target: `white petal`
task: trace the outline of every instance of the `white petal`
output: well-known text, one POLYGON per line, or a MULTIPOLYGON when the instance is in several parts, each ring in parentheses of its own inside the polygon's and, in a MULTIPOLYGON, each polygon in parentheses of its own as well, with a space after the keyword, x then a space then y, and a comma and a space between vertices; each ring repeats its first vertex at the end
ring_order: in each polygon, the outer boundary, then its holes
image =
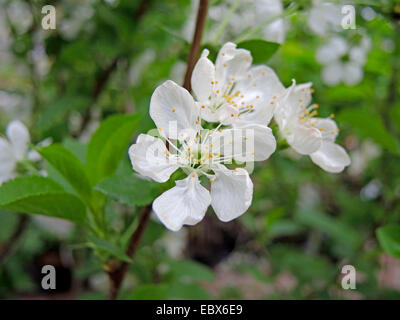
POLYGON ((325 142, 325 140, 329 141, 334 142, 338 133, 338 128, 336 122, 330 118, 313 118, 310 120, 314 127, 320 130, 322 135, 322 138, 325 142))
POLYGON ((249 51, 244 49, 237 49, 235 43, 227 42, 221 49, 218 54, 216 62, 216 79, 221 85, 232 78, 239 79, 245 76, 245 73, 251 65, 252 61, 251 55, 249 51))
POLYGON ((332 142, 324 142, 321 148, 316 152, 311 155, 312 161, 323 169, 328 172, 334 173, 338 173, 344 170, 346 166, 350 165, 351 161, 350 158, 344 148, 332 142))
POLYGON ((209 191, 201 185, 196 174, 193 178, 192 174, 185 179, 176 181, 176 186, 165 192, 153 202, 153 209, 160 220, 167 228, 173 231, 178 231, 184 224, 193 225, 202 220, 211 201, 211 199, 209 191))
POLYGON ((23 160, 28 150, 28 145, 30 141, 30 136, 28 131, 25 125, 17 120, 10 123, 7 128, 6 133, 11 143, 13 149, 14 155, 17 160, 23 160))
POLYGON ((312 127, 308 127, 301 125, 297 125, 291 129, 291 134, 287 136, 287 141, 290 146, 296 151, 301 154, 310 154, 318 150, 322 145, 322 136, 321 131, 317 129, 312 127))
POLYGON ((250 124, 230 129, 223 130, 223 131, 218 138, 218 133, 213 141, 214 145, 221 146, 220 152, 226 156, 231 156, 236 160, 244 162, 253 161, 263 161, 269 158, 276 149, 276 141, 271 129, 267 126, 255 124, 250 124), (223 143, 214 142, 217 138, 223 139, 223 143))
POLYGON ((169 178, 171 174, 180 167, 164 153, 166 147, 162 140, 145 134, 140 134, 135 144, 132 145, 129 149, 129 155, 133 169, 142 175, 150 178, 158 182, 166 182, 169 178))
POLYGON ((199 114, 199 107, 195 102, 193 98, 189 92, 172 81, 168 80, 158 87, 157 87, 152 96, 150 104, 150 115, 162 135, 176 140, 178 133, 185 129, 192 128, 196 126, 195 122, 199 114))
POLYGON ((245 213, 250 206, 252 201, 253 191, 253 184, 247 171, 241 168, 234 170, 228 170, 225 166, 219 165, 217 169, 214 170, 216 174, 215 180, 211 184, 211 204, 216 214, 220 220, 226 222, 234 219, 245 213))
POLYGON ((5 139, 0 137, 0 180, 6 181, 14 170, 16 165, 16 160, 13 153, 12 147, 9 142, 5 139))
POLYGON ((212 82, 216 81, 215 80, 215 69, 213 63, 207 58, 208 52, 206 52, 198 61, 195 66, 193 71, 191 81, 192 89, 198 101, 205 101, 210 97, 213 86, 212 82))

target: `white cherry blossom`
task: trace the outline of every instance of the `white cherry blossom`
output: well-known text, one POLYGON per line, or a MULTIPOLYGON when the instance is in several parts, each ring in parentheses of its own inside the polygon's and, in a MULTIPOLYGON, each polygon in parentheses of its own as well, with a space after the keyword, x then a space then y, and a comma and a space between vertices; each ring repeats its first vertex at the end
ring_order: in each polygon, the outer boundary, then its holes
POLYGON ((288 88, 286 93, 278 102, 278 106, 275 112, 275 119, 279 127, 280 132, 290 146, 297 152, 304 155, 310 155, 312 161, 326 171, 334 173, 341 172, 346 166, 350 165, 350 158, 344 149, 334 142, 339 131, 335 122, 330 118, 316 118, 318 105, 310 105, 311 101, 311 83, 307 83, 298 85, 294 82, 292 86, 288 88))
POLYGON ((229 221, 242 215, 249 207, 252 201, 253 185, 247 171, 242 168, 229 169, 225 166, 235 160, 242 161, 252 161, 268 157, 275 149, 275 139, 268 139, 269 128, 255 124, 240 128, 229 127, 224 129, 220 123, 215 129, 203 129, 200 125, 202 121, 201 115, 203 109, 192 97, 187 90, 170 81, 166 81, 154 91, 150 105, 150 114, 162 138, 155 137, 142 133, 128 151, 133 169, 142 175, 161 183, 168 181, 172 173, 181 168, 187 177, 182 180, 176 181, 176 186, 165 192, 154 201, 153 210, 164 225, 171 230, 178 231, 184 224, 193 225, 202 220, 210 203, 220 220, 229 221), (210 191, 200 184, 199 176, 206 177, 210 183, 210 191), (246 140, 256 140, 255 144, 246 144, 246 140), (263 140, 254 139, 255 135, 264 136, 263 140))
MULTIPOLYGON (((195 67, 191 79, 193 92, 200 106, 201 118, 209 122, 218 122, 233 128, 244 128, 268 125, 273 115, 277 98, 284 92, 284 88, 273 70, 266 66, 251 67, 252 59, 250 52, 244 49, 237 49, 235 44, 227 42, 221 49, 218 54, 215 65, 208 59, 208 50, 204 50, 202 55, 195 67)), ((262 140, 270 141, 274 139, 271 129, 267 127, 261 131, 266 133, 262 135, 256 134, 262 130, 258 127, 255 136, 256 144, 262 145, 262 140)), ((267 158, 256 160, 263 160, 267 158)))

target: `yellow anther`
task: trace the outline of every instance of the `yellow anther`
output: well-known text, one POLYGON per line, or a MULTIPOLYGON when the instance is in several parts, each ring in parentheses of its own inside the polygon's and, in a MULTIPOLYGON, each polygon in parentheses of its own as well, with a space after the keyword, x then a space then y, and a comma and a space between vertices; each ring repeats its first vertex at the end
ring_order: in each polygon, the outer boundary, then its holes
POLYGON ((211 84, 214 84, 214 81, 211 81, 211 84))
POLYGON ((222 56, 225 56, 225 53, 223 51, 222 56))
POLYGON ((227 65, 225 64, 222 66, 227 67, 227 65))
POLYGON ((175 112, 177 110, 174 108, 172 108, 172 112, 175 112))
POLYGON ((245 135, 244 140, 247 140, 249 138, 246 136, 245 135))
POLYGON ((204 163, 201 159, 199 163, 200 163, 200 165, 204 164, 204 163))
POLYGON ((255 87, 258 85, 255 83, 252 85, 255 87))
POLYGON ((195 124, 199 124, 199 120, 194 121, 197 123, 195 124))
POLYGON ((211 178, 209 179, 210 183, 214 182, 214 180, 215 179, 211 178))
POLYGON ((255 97, 258 99, 261 97, 258 95, 255 97))
POLYGON ((234 117, 234 114, 232 112, 231 117, 234 117))
POLYGON ((306 116, 302 115, 298 117, 301 119, 304 119, 305 117, 306 116))
POLYGON ((248 78, 251 78, 251 74, 248 74, 248 78))
POLYGON ((245 60, 248 61, 250 59, 247 57, 245 57, 245 60))
POLYGON ((299 102, 302 102, 304 100, 301 98, 300 97, 299 102))
POLYGON ((274 104, 274 101, 271 101, 270 104, 274 104))
POLYGON ((197 175, 194 173, 193 172, 192 177, 195 177, 197 175))
POLYGON ((217 91, 216 89, 216 93, 219 93, 220 92, 219 88, 217 91))
POLYGON ((237 116, 240 117, 241 114, 239 112, 237 116))
POLYGON ((234 171, 237 172, 239 171, 238 168, 235 168, 234 171))
POLYGON ((219 129, 219 132, 222 132, 223 130, 224 129, 219 129))
POLYGON ((273 96, 273 99, 276 99, 277 97, 278 96, 273 96))
POLYGON ((262 72, 262 75, 265 75, 265 72, 262 72))
POLYGON ((313 89, 311 89, 311 92, 314 93, 316 91, 313 89))
POLYGON ((203 105, 200 107, 204 109, 205 107, 205 105, 203 105))
POLYGON ((330 118, 334 118, 336 116, 332 113, 330 116, 330 118))

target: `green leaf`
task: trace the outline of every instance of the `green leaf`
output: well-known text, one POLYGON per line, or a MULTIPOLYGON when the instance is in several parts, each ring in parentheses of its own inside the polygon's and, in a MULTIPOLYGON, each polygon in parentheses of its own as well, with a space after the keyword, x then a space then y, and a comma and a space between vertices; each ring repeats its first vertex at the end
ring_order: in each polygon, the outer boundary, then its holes
POLYGON ((90 202, 92 191, 90 183, 86 173, 84 165, 80 161, 73 153, 63 146, 58 144, 53 144, 47 147, 38 149, 38 152, 63 176, 80 196, 87 201, 90 202))
POLYGON ((95 185, 104 178, 114 173, 124 155, 126 154, 130 140, 139 121, 139 115, 114 115, 105 120, 96 131, 90 141, 88 147, 86 160, 86 164, 90 174, 90 179, 93 185, 95 185))
POLYGON ((400 225, 387 225, 377 229, 376 233, 381 246, 384 250, 386 252, 397 258, 400 258, 400 225))
POLYGON ((23 176, 7 182, 0 187, 0 208, 10 211, 19 213, 38 214, 65 219, 80 224, 85 224, 86 218, 86 208, 82 201, 74 195, 67 193, 56 183, 50 179, 38 176, 23 176))
POLYGON ((376 114, 363 110, 347 109, 349 110, 343 110, 338 116, 338 121, 347 123, 349 125, 359 131, 360 134, 364 137, 368 137, 372 138, 375 142, 379 144, 383 147, 395 153, 399 153, 400 149, 396 140, 386 129, 382 120, 380 116, 376 114))
POLYGON ((160 194, 161 190, 159 184, 145 180, 136 175, 135 173, 131 172, 132 173, 124 174, 118 173, 101 181, 95 188, 97 190, 117 201, 124 204, 135 206, 143 206, 149 204, 160 194))
POLYGON ((163 284, 149 284, 147 285, 143 285, 136 288, 134 292, 129 298, 131 300, 165 300, 169 298, 169 288, 167 285, 163 284))
POLYGON ((251 52, 253 59, 253 63, 257 64, 261 64, 269 61, 273 54, 279 49, 281 45, 279 43, 271 42, 259 39, 251 39, 253 40, 248 40, 238 43, 237 47, 249 50, 251 52))
POLYGON ((131 259, 127 256, 123 250, 114 244, 104 239, 92 236, 90 236, 89 240, 93 247, 99 249, 103 250, 119 259, 120 260, 127 262, 132 262, 132 259, 131 259))
POLYGON ((169 264, 171 272, 178 278, 184 278, 193 281, 214 281, 214 274, 211 269, 201 264, 194 261, 188 260, 170 260, 169 264))

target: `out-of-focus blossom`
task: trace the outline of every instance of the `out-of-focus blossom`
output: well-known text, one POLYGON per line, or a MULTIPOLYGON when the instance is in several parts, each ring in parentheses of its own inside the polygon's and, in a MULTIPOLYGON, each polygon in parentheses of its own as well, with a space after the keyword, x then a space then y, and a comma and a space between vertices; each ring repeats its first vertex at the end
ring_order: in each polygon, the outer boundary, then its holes
POLYGON ((340 25, 342 17, 341 12, 341 8, 338 4, 317 0, 313 2, 313 7, 309 10, 308 15, 308 24, 310 28, 314 33, 318 35, 323 36, 331 32, 335 32, 340 31, 341 26, 340 25))
POLYGON ((370 50, 370 40, 368 36, 363 36, 361 41, 357 45, 353 45, 344 38, 339 36, 335 36, 328 41, 328 43, 320 47, 316 54, 317 61, 323 65, 322 78, 325 83, 330 86, 334 86, 342 82, 350 86, 358 84, 363 79, 363 67, 366 63, 368 51, 370 50))
MULTIPOLYGON (((37 161, 41 158, 35 150, 29 150, 30 136, 28 130, 23 123, 17 120, 14 120, 7 125, 6 134, 7 138, 3 137, 0 137, 0 184, 17 176, 17 167, 18 163, 26 160, 31 161, 37 161)), ((43 146, 49 145, 52 140, 47 139, 38 145, 43 146)))
MULTIPOLYGON (((232 16, 220 40, 224 42, 240 36, 246 30, 256 26, 261 26, 260 36, 268 41, 282 43, 285 41, 286 30, 284 19, 278 17, 283 13, 283 8, 281 0, 242 0, 232 16), (269 21, 271 23, 265 23, 269 21)), ((228 13, 237 0, 225 0, 218 4, 209 8, 208 15, 211 22, 211 30, 205 40, 208 41, 212 40, 219 25, 224 18, 228 13)), ((193 34, 195 23, 195 17, 199 1, 195 0, 192 3, 192 12, 184 29, 184 36, 186 40, 191 41, 193 34)))
POLYGON ((89 0, 85 2, 79 5, 79 10, 73 10, 71 17, 65 17, 61 19, 60 26, 60 32, 63 37, 68 40, 73 40, 84 26, 87 21, 93 16, 94 10, 89 0))
POLYGON ((18 33, 21 34, 25 33, 30 27, 32 25, 33 19, 28 2, 24 1, 17 0, 13 0, 6 9, 9 17, 12 24, 15 28, 18 33))
POLYGON ((15 177, 16 173, 17 163, 25 159, 27 155, 28 149, 28 145, 30 141, 30 136, 28 131, 24 124, 19 121, 12 121, 8 126, 6 131, 7 139, 0 136, 0 184, 6 181, 15 177))

